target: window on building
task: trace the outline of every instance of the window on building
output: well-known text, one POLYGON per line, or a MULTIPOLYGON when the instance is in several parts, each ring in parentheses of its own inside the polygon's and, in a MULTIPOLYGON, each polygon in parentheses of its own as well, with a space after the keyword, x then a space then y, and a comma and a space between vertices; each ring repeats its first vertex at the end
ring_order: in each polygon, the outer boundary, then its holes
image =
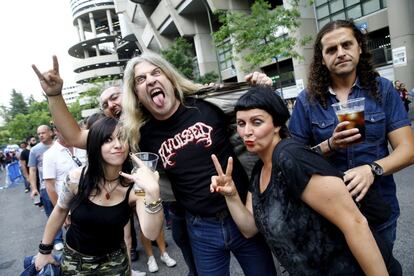
POLYGON ((351 19, 355 19, 360 17, 362 16, 362 12, 361 7, 360 5, 357 5, 347 10, 347 18, 351 19))
POLYGON ((325 4, 325 5, 317 7, 316 10, 317 18, 321 18, 325 17, 329 15, 329 8, 328 4, 325 4))
POLYGON ((328 1, 324 0, 315 0, 316 16, 318 20, 318 26, 321 27, 327 23, 334 20, 343 19, 357 19, 361 17, 385 8, 387 7, 387 0, 332 0, 328 1))
POLYGON ((328 2, 327 0, 315 0, 316 7, 317 6, 324 4, 328 2))
POLYGON ((339 11, 344 9, 344 5, 343 0, 334 0, 329 2, 330 10, 331 13, 335 13, 339 11))
POLYGON ((323 19, 318 21, 318 25, 320 29, 321 28, 325 25, 330 22, 330 18, 328 17, 327 17, 323 19))
POLYGON ((232 51, 232 46, 229 39, 222 44, 223 45, 218 46, 218 54, 220 70, 222 71, 229 68, 233 66, 232 51))
POLYGON ((362 3, 363 10, 363 14, 366 15, 374 12, 380 9, 381 8, 380 1, 381 0, 370 0, 362 3))
POLYGON ((341 13, 336 13, 336 14, 331 16, 331 19, 332 21, 337 20, 346 20, 346 17, 345 12, 339 12, 341 13))
POLYGON ((348 7, 349 7, 360 2, 360 0, 345 0, 345 6, 348 7))

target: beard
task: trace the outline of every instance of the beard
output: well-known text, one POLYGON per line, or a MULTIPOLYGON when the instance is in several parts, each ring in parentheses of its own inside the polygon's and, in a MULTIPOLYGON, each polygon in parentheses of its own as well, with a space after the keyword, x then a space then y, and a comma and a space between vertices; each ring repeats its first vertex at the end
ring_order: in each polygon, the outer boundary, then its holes
POLYGON ((38 143, 29 143, 32 148, 34 146, 38 143))

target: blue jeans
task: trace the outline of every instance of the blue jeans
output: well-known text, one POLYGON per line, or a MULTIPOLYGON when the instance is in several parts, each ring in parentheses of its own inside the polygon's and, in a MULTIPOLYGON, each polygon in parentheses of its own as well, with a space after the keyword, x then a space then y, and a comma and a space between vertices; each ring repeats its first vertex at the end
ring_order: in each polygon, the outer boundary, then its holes
MULTIPOLYGON (((48 196, 46 189, 40 189, 40 195, 41 201, 43 205, 46 216, 49 218, 49 217, 53 210, 53 205, 48 196)), ((54 240, 54 244, 61 243, 63 243, 63 232, 61 228, 57 233, 54 240)))
POLYGON ((171 220, 171 226, 172 236, 175 242, 180 249, 189 270, 188 276, 198 276, 197 272, 194 259, 190 241, 189 239, 185 217, 185 216, 174 213, 173 209, 170 209, 169 217, 171 220))
POLYGON ((257 275, 261 276, 266 275, 277 275, 271 252, 264 240, 261 236, 257 235, 253 238, 247 239, 242 235, 237 226, 229 214, 218 217, 207 217, 193 216, 187 212, 186 215, 187 226, 197 270, 199 275, 215 275, 219 276, 230 275, 229 267, 230 263, 230 251, 236 257, 245 275, 257 275))

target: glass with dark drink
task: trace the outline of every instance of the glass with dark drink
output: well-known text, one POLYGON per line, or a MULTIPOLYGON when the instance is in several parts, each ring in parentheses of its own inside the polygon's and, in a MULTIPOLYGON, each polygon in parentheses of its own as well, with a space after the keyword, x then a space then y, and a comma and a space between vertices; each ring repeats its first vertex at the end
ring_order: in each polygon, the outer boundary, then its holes
POLYGON ((346 129, 358 128, 359 132, 362 136, 354 143, 362 143, 365 139, 365 126, 364 111, 364 107, 365 97, 351 99, 345 102, 336 103, 332 105, 338 118, 339 122, 347 121, 351 123, 347 125, 346 129))

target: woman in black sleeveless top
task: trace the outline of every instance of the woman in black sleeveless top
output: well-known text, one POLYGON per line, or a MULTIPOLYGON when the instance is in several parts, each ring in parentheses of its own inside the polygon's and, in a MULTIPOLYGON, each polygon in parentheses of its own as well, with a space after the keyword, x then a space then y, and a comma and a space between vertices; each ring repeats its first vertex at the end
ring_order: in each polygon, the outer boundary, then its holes
POLYGON ((138 165, 139 169, 132 175, 123 172, 132 170, 128 158, 129 149, 128 145, 120 135, 120 130, 116 120, 112 118, 102 118, 90 128, 87 140, 88 166, 75 169, 68 174, 63 190, 55 207, 47 223, 35 262, 36 269, 39 270, 48 263, 55 263, 51 253, 53 246, 53 238, 57 230, 61 228, 70 210, 71 224, 67 232, 61 267, 62 275, 130 275, 130 266, 124 240, 124 226, 128 223, 131 213, 132 207, 136 206, 136 210, 143 234, 150 239, 155 239, 159 234, 163 220, 162 204, 159 196, 158 173, 150 170, 137 157, 131 156, 138 165), (130 192, 134 182, 145 191, 145 196, 138 196, 130 192))

